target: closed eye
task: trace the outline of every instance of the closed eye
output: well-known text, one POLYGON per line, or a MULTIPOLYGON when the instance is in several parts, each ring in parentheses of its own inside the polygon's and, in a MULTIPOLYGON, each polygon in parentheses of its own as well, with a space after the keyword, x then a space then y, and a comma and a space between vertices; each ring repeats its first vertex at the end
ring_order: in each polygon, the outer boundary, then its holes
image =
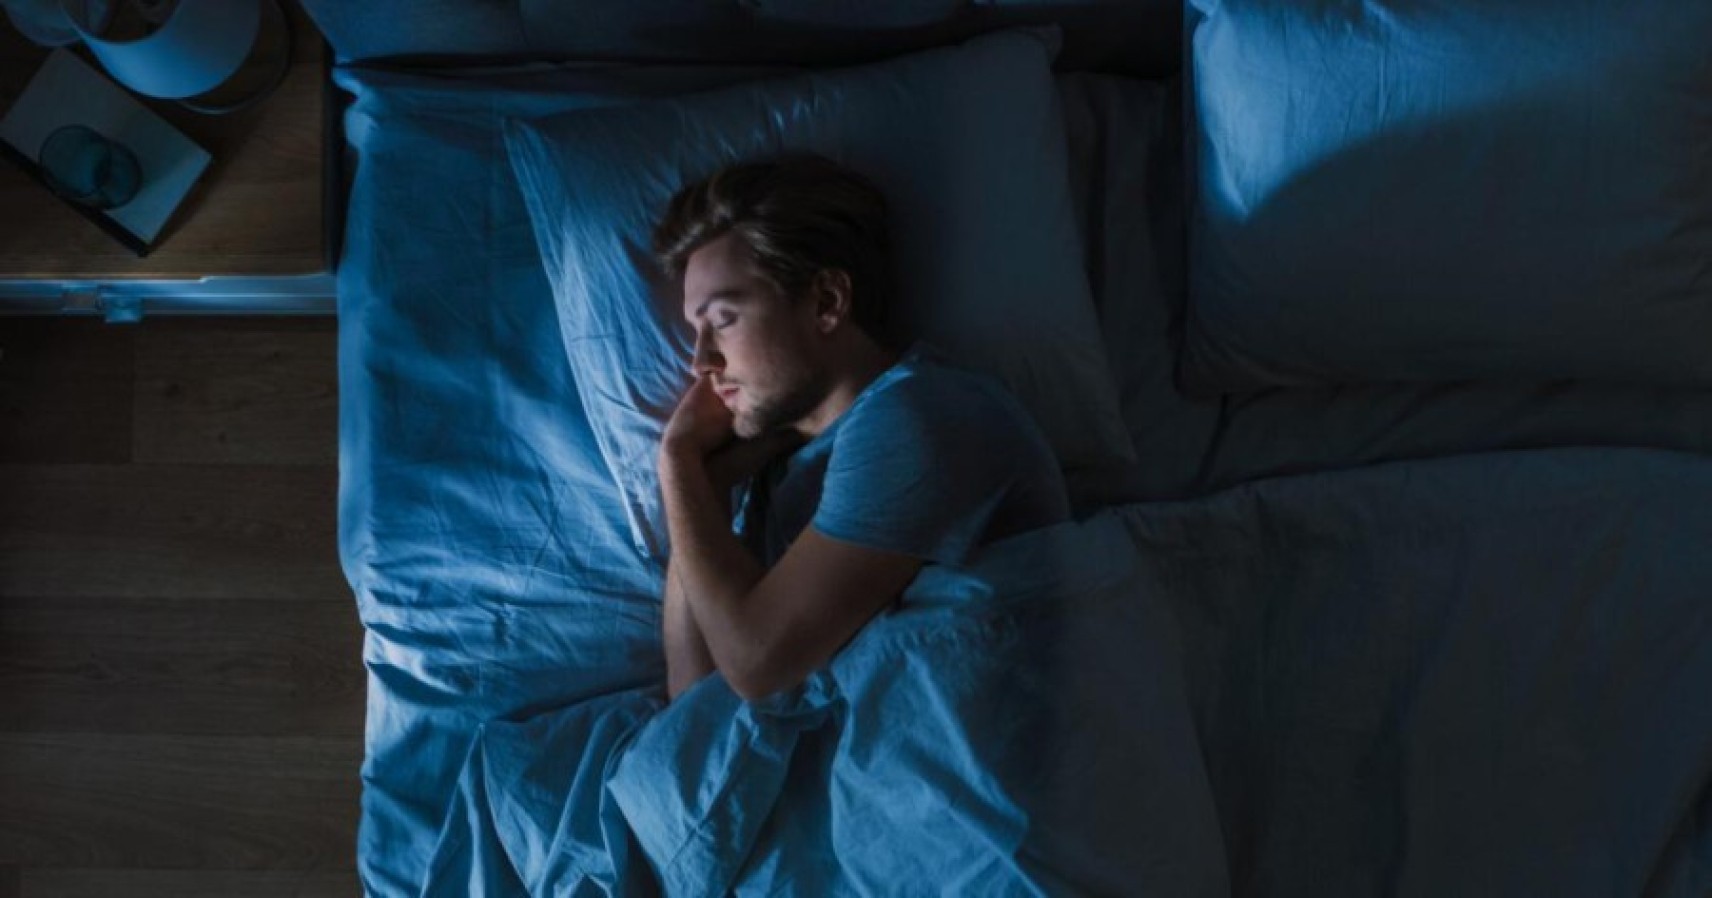
POLYGON ((714 330, 725 330, 736 322, 737 317, 733 314, 729 314, 715 321, 714 326, 714 330))

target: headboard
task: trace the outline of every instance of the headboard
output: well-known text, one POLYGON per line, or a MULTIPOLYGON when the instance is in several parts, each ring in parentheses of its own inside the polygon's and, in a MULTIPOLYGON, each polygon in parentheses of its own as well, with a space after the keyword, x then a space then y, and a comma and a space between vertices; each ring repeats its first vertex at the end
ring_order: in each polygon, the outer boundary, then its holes
POLYGON ((1064 28, 1065 43, 1058 67, 1149 77, 1170 76, 1182 60, 1182 5, 1180 0, 362 0, 301 0, 343 62, 380 59, 419 64, 566 59, 739 63, 825 66, 856 63, 960 39, 1000 27, 1057 22, 1064 28))

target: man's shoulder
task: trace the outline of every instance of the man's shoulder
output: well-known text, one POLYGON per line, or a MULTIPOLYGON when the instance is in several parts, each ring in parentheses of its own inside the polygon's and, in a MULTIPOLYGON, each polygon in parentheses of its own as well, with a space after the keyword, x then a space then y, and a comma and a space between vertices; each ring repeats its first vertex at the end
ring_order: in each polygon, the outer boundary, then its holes
POLYGON ((959 366, 937 355, 922 355, 906 359, 892 377, 865 396, 848 423, 852 430, 861 431, 877 427, 896 437, 913 432, 955 431, 967 435, 984 435, 1034 426, 1024 411, 997 380, 959 366))
POLYGON ((871 398, 878 407, 944 408, 995 407, 1008 412, 1015 403, 1000 382, 986 375, 962 367, 939 355, 922 354, 907 359, 900 364, 898 374, 876 390, 871 398))

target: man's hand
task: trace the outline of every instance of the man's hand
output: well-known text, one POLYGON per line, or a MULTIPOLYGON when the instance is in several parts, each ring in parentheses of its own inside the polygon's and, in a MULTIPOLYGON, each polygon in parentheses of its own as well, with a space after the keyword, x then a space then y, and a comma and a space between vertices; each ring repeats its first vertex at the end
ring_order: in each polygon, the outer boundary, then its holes
POLYGON ((734 439, 733 415, 716 393, 708 375, 699 375, 679 402, 664 430, 661 447, 661 465, 671 461, 704 460, 715 450, 734 439))
POLYGON ((698 377, 680 401, 663 434, 660 465, 700 463, 718 495, 725 498, 740 483, 753 475, 781 454, 793 450, 803 443, 802 435, 788 428, 771 431, 751 440, 736 439, 732 426, 733 415, 714 391, 708 377, 698 377))

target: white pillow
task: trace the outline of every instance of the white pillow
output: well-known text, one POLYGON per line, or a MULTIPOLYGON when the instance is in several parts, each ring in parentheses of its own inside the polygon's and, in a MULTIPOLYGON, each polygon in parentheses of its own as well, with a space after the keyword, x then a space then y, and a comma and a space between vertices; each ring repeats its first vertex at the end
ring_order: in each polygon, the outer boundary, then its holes
POLYGON ((1411 0, 1297 4, 1258 0, 1191 0, 1195 164, 1189 306, 1182 370, 1184 385, 1197 394, 1315 383, 1579 379, 1663 385, 1712 386, 1712 3, 1675 0, 1491 0, 1425 4, 1411 0))
POLYGON ((1059 41, 1056 28, 1004 32, 875 65, 762 82, 717 92, 511 123, 506 137, 555 295, 564 342, 586 412, 626 500, 638 550, 657 559, 666 556, 666 530, 655 471, 660 431, 687 383, 691 332, 682 321, 678 290, 655 272, 648 249, 653 225, 675 190, 733 161, 807 150, 839 160, 872 178, 888 197, 899 298, 887 312, 900 342, 926 338, 961 364, 1002 379, 1034 417, 1064 464, 1078 468, 1133 459, 1093 308, 1069 194, 1064 127, 1050 68, 1059 41))

